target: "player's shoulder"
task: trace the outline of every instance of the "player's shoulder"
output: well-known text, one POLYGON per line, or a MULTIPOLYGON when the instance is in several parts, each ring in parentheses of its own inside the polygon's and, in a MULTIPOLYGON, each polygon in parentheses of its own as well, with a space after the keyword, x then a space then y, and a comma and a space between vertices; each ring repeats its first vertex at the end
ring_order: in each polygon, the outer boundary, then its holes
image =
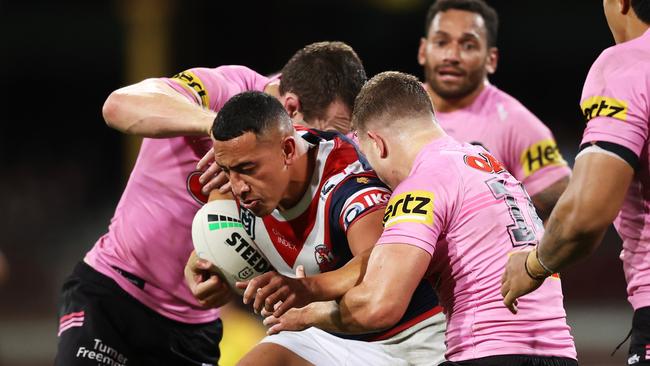
POLYGON ((489 99, 488 107, 493 109, 492 113, 496 116, 499 121, 503 124, 519 127, 524 126, 528 126, 545 127, 542 121, 521 102, 515 97, 491 84, 486 87, 489 94, 489 99))
POLYGON ((602 51, 593 63, 587 76, 585 87, 589 85, 599 86, 606 83, 630 86, 641 82, 645 83, 650 75, 650 33, 629 41, 611 46, 602 51))

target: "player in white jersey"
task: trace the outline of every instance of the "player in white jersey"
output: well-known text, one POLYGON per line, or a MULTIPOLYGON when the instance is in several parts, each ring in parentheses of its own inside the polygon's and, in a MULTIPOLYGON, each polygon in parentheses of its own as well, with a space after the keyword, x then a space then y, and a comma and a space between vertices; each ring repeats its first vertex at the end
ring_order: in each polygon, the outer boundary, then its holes
MULTIPOLYGON (((183 268, 192 249, 191 238, 192 218, 208 197, 201 193, 197 163, 212 145, 209 130, 219 109, 232 95, 249 90, 266 91, 282 102, 297 124, 307 120, 321 127, 348 129, 351 104, 366 78, 362 63, 351 47, 340 42, 319 42, 307 46, 297 52, 283 68, 283 78, 263 76, 244 66, 230 65, 213 68, 192 68, 169 78, 148 79, 113 92, 105 102, 103 112, 107 125, 123 132, 145 137, 136 162, 106 234, 101 237, 64 283, 59 309, 58 349, 55 364, 63 366, 109 364, 146 365, 217 364, 219 357, 219 343, 222 332, 219 310, 198 302, 184 281, 183 268)), ((230 291, 215 277, 199 286, 199 290, 211 289, 215 295, 210 302, 213 307, 228 302, 230 291)))
MULTIPOLYGON (((295 130, 281 104, 270 96, 257 92, 246 92, 233 97, 221 110, 212 129, 216 162, 229 177, 233 192, 240 207, 242 225, 278 273, 291 277, 301 265, 308 276, 340 269, 354 257, 356 261, 351 264, 355 271, 341 270, 348 276, 339 276, 338 281, 325 288, 329 295, 320 293, 324 300, 334 299, 353 286, 360 278, 359 261, 371 249, 382 230, 381 222, 386 201, 390 192, 369 167, 352 142, 341 134, 311 130, 300 133, 295 130)), ((443 352, 441 326, 444 321, 431 282, 423 280, 417 288, 409 309, 395 326, 380 331, 351 337, 331 335, 315 329, 297 334, 288 333, 267 338, 241 361, 242 365, 332 364, 338 365, 370 363, 378 365, 426 364, 432 360, 440 360, 443 352)))

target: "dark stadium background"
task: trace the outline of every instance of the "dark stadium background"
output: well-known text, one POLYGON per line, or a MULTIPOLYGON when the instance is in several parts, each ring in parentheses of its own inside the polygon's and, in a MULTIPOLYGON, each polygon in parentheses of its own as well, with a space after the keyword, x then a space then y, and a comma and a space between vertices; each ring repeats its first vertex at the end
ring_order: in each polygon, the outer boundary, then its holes
MULTIPOLYGON (((275 73, 296 50, 308 43, 321 40, 342 40, 353 46, 363 60, 369 76, 385 70, 399 70, 422 76, 416 53, 429 1, 419 0, 239 1, 177 0, 67 1, 25 0, 0 0, 0 111, 1 115, 0 156, 2 175, 0 182, 0 249, 7 256, 11 266, 10 280, 0 287, 0 366, 50 365, 56 345, 56 302, 62 279, 105 230, 126 178, 134 141, 105 126, 100 112, 104 99, 114 89, 147 77, 168 76, 193 66, 244 64, 262 73, 275 73)), ((601 50, 613 44, 599 1, 488 1, 500 12, 500 63, 492 82, 519 99, 555 132, 566 160, 572 165, 584 123, 577 106, 583 81, 590 66, 601 50)), ((590 259, 563 274, 566 305, 583 365, 611 365, 624 363, 626 346, 611 359, 608 355, 628 331, 631 319, 618 252, 621 244, 616 234, 610 232, 602 246, 590 259)))

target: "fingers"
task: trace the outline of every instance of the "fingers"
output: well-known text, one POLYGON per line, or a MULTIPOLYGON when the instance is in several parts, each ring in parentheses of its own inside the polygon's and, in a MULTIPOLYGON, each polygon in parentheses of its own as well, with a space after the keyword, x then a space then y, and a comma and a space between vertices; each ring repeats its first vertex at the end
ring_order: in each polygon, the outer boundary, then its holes
POLYGON ((248 282, 245 290, 242 296, 243 298, 243 303, 246 304, 250 303, 255 297, 258 289, 267 285, 272 277, 274 276, 275 272, 267 272, 255 278, 248 282))
POLYGON ((296 278, 304 278, 306 277, 305 274, 304 266, 302 265, 298 265, 296 269, 296 278))
POLYGON ((232 293, 227 284, 216 275, 212 275, 210 278, 196 285, 192 292, 202 306, 207 308, 214 307, 219 307, 227 303, 232 298, 232 293))
POLYGON ((504 304, 513 314, 517 314, 518 310, 517 306, 518 304, 518 300, 517 302, 516 295, 511 291, 509 292, 508 292, 504 298, 504 304))
POLYGON ((205 168, 205 166, 214 161, 214 152, 213 148, 210 148, 210 149, 200 160, 197 165, 197 170, 201 170, 205 168))
POLYGON ((209 194, 209 192, 215 189, 219 189, 221 193, 226 193, 230 191, 230 185, 228 177, 223 171, 219 170, 217 173, 211 174, 207 171, 200 176, 199 179, 204 184, 202 187, 202 192, 205 194, 209 194))

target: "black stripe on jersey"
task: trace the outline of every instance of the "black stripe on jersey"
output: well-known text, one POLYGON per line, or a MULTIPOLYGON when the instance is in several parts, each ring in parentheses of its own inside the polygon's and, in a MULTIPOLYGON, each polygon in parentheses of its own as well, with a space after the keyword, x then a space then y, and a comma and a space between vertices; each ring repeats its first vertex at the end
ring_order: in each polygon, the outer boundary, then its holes
POLYGON ((346 136, 336 131, 324 131, 313 129, 306 129, 306 133, 302 135, 303 140, 304 139, 311 144, 318 145, 321 140, 330 141, 338 138, 344 142, 350 144, 355 150, 358 159, 362 166, 364 170, 370 170, 372 169, 369 163, 366 158, 359 149, 355 142, 346 136))
POLYGON ((579 151, 581 151, 586 148, 595 145, 601 148, 618 156, 624 160, 635 170, 638 168, 639 162, 639 157, 631 150, 621 145, 615 143, 603 141, 586 142, 580 146, 579 151))

